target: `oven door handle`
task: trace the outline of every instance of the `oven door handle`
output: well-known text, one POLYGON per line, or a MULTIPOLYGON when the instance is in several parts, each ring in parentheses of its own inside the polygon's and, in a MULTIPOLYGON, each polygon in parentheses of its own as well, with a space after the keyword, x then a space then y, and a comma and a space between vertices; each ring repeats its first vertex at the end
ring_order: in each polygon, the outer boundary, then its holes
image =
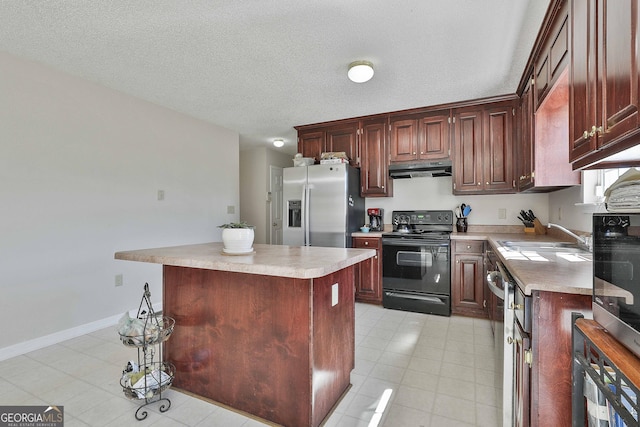
POLYGON ((393 239, 395 238, 387 239, 382 238, 382 244, 388 246, 404 246, 419 247, 430 246, 447 247, 451 244, 449 240, 444 241, 442 240, 415 240, 393 239))

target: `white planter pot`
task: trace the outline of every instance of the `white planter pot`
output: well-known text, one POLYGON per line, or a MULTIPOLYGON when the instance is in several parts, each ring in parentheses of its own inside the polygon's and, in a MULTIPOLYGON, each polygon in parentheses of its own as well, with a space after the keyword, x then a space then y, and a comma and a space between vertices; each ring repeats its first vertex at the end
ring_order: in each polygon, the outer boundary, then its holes
POLYGON ((254 232, 254 228, 224 228, 222 231, 222 238, 224 247, 223 251, 227 253, 248 253, 253 251, 254 232))

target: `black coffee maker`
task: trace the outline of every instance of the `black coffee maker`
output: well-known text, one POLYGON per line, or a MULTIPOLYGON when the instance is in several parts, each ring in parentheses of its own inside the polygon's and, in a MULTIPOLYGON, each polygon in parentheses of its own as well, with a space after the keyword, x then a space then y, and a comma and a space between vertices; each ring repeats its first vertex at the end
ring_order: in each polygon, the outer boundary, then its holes
POLYGON ((368 208, 367 213, 369 217, 370 231, 383 231, 384 225, 383 221, 384 219, 384 214, 383 209, 379 208, 368 208))

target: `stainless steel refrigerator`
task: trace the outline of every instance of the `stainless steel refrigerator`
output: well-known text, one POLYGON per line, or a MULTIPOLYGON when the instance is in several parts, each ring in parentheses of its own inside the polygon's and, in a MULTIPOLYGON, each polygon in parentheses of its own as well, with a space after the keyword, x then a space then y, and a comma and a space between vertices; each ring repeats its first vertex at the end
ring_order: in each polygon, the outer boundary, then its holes
POLYGON ((283 193, 285 220, 283 227, 283 245, 299 246, 351 247, 351 233, 358 230, 365 222, 365 201, 360 196, 360 176, 358 170, 346 164, 326 164, 300 167, 292 167, 283 169, 283 193))

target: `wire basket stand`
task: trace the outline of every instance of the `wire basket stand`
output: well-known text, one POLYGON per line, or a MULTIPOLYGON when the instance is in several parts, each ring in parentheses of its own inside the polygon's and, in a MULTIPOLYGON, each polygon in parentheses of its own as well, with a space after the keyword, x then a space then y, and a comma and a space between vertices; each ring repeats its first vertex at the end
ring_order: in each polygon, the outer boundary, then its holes
POLYGON ((129 399, 144 401, 135 412, 136 419, 141 421, 148 417, 147 406, 152 403, 160 402, 159 411, 163 413, 169 410, 171 403, 169 399, 163 396, 163 392, 171 386, 175 375, 175 365, 163 361, 162 353, 163 347, 162 343, 168 339, 173 331, 175 323, 174 319, 156 314, 151 303, 151 296, 148 283, 145 283, 143 296, 140 303, 136 318, 128 318, 128 313, 119 329, 120 339, 125 346, 137 348, 138 357, 137 362, 129 361, 125 367, 120 382, 124 393, 129 399))

